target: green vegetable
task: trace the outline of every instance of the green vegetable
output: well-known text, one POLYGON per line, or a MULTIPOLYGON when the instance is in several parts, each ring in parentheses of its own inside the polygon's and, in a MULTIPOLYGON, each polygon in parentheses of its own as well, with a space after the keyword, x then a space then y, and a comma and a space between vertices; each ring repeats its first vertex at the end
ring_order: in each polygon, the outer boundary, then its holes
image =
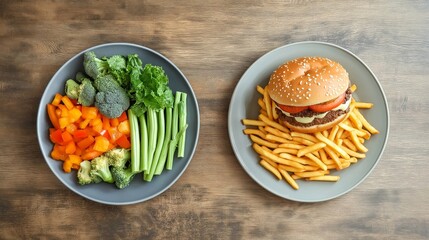
MULTIPOLYGON (((172 125, 171 128, 172 128, 171 133, 172 141, 174 138, 177 134, 179 130, 178 128, 179 120, 179 104, 181 101, 181 92, 176 92, 174 104, 173 109, 172 125)), ((170 144, 167 157, 167 161, 166 168, 169 170, 173 169, 172 168, 175 150, 177 148, 171 146, 171 144, 170 144)))
POLYGON ((109 165, 116 168, 124 168, 127 163, 131 158, 131 151, 130 149, 120 148, 115 148, 109 151, 104 154, 108 159, 109 157, 109 165))
POLYGON ((95 79, 94 84, 98 91, 95 97, 95 105, 99 110, 102 114, 109 118, 115 118, 120 116, 123 112, 129 108, 130 104, 130 100, 126 92, 114 79, 111 75, 107 75, 95 79))
POLYGON ((128 186, 133 179, 135 175, 130 165, 130 167, 126 168, 117 168, 115 167, 111 170, 114 181, 115 184, 117 188, 122 189, 128 186))
POLYGON ((109 65, 108 65, 107 61, 97 58, 96 54, 91 51, 89 51, 84 53, 84 62, 83 62, 85 73, 93 79, 97 79, 99 77, 106 75, 108 72, 109 65))
POLYGON ((107 61, 109 74, 113 75, 120 86, 126 89, 130 88, 129 87, 129 79, 127 71, 127 63, 125 57, 118 55, 113 55, 113 56, 104 59, 107 61))
POLYGON ((75 78, 76 82, 81 83, 82 83, 83 79, 88 78, 85 74, 81 72, 77 72, 75 78))
POLYGON ((91 162, 87 160, 80 162, 80 167, 77 173, 78 182, 80 185, 84 185, 92 183, 97 183, 101 182, 101 178, 100 178, 97 176, 92 176, 90 175, 91 167, 91 162))
POLYGON ((110 162, 109 158, 104 155, 95 158, 91 160, 91 165, 90 176, 93 178, 99 177, 100 178, 105 182, 109 183, 113 183, 114 181, 111 173, 109 167, 109 162, 110 162))
POLYGON ((157 118, 155 110, 151 109, 148 109, 147 114, 146 112, 147 118, 148 139, 148 170, 150 170, 152 165, 156 148, 157 139, 158 125, 157 118))
POLYGON ((78 83, 72 79, 70 79, 66 81, 65 86, 65 92, 67 96, 71 99, 78 99, 79 95, 79 83, 78 83))
MULTIPOLYGON (((180 130, 176 135, 175 134, 170 142, 169 149, 169 153, 171 152, 173 156, 174 154, 174 152, 178 144, 180 138, 184 133, 186 130, 188 126, 188 124, 183 125, 180 130)), ((173 165, 173 161, 168 162, 167 160, 167 164, 166 168, 167 170, 171 170, 173 165)))
MULTIPOLYGON (((139 121, 140 139, 140 170, 143 172, 147 170, 148 170, 148 134, 146 121, 146 117, 147 116, 143 115, 139 117, 138 116, 139 121)), ((138 134, 135 135, 138 137, 138 134)))
POLYGON ((140 171, 140 140, 138 123, 138 119, 136 115, 131 111, 133 110, 128 110, 128 116, 130 127, 131 150, 131 168, 133 173, 141 172, 140 171))
POLYGON ((158 163, 155 170, 154 174, 156 175, 160 175, 164 169, 167 158, 168 148, 170 142, 171 136, 172 120, 172 116, 173 112, 172 108, 167 108, 165 109, 166 113, 166 125, 165 123, 166 128, 164 141, 158 163))
POLYGON ((143 178, 147 181, 151 181, 155 172, 155 170, 157 167, 163 146, 165 134, 165 121, 164 110, 159 110, 157 113, 157 139, 156 146, 150 170, 143 178))
POLYGON ((168 86, 169 80, 162 67, 146 64, 144 68, 140 71, 140 62, 134 59, 133 61, 136 69, 131 72, 130 79, 131 84, 129 93, 133 102, 134 102, 131 108, 136 115, 140 116, 149 109, 158 110, 168 107, 172 107, 173 101, 173 95, 171 90, 168 86))
MULTIPOLYGON (((181 129, 187 122, 186 106, 187 94, 185 93, 181 93, 181 101, 179 105, 179 125, 181 129)), ((179 140, 178 151, 178 157, 184 157, 185 146, 186 132, 186 130, 181 136, 179 140)))
POLYGON ((88 78, 84 78, 82 81, 82 82, 79 87, 78 103, 79 103, 84 106, 90 106, 94 104, 96 94, 96 90, 92 84, 92 83, 88 78))

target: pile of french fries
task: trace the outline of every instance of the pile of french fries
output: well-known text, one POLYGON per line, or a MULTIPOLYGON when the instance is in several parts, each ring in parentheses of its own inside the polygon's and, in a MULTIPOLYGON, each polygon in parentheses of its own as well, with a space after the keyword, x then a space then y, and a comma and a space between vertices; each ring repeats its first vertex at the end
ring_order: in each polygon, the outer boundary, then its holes
MULTIPOLYGON (((252 147, 259 156, 260 160, 259 163, 279 180, 285 179, 289 185, 296 190, 300 188, 295 180, 300 179, 315 181, 328 181, 333 182, 337 181, 341 178, 335 175, 331 175, 331 170, 341 170, 347 168, 352 164, 365 157, 368 150, 363 144, 374 134, 380 133, 364 117, 359 110, 372 108, 373 103, 357 102, 352 98, 349 114, 345 120, 330 129, 312 134, 303 133, 292 131, 280 124, 276 110, 275 104, 270 98, 266 89, 258 85, 256 89, 262 96, 257 100, 260 107, 260 113, 257 120, 251 119, 242 119, 242 123, 246 126, 243 133, 249 136, 252 142, 252 147)), ((353 93, 356 89, 356 84, 351 87, 353 93)))

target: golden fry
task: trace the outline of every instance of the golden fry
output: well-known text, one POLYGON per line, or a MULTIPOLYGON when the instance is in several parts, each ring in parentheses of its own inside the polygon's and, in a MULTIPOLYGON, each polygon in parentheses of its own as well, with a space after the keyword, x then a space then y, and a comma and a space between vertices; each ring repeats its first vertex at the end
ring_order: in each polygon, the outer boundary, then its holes
POLYGON ((265 156, 260 155, 260 157, 263 161, 264 160, 274 167, 277 168, 279 164, 271 160, 265 156))
MULTIPOLYGON (((344 139, 343 142, 345 146, 346 146, 353 151, 357 151, 357 149, 355 145, 348 139, 344 139)), ((348 154, 350 155, 349 152, 348 154)))
POLYGON ((265 89, 260 86, 258 85, 257 84, 256 88, 258 92, 262 95, 264 95, 265 90, 263 90, 265 89))
MULTIPOLYGON (((316 138, 317 138, 328 145, 329 146, 337 152, 343 157, 346 159, 349 159, 350 157, 347 153, 333 142, 327 138, 323 136, 323 134, 319 132, 318 132, 316 133, 315 134, 316 138)), ((324 148, 327 149, 329 148, 324 148)))
POLYGON ((296 190, 300 189, 299 188, 299 187, 295 180, 289 175, 287 171, 283 169, 279 169, 279 170, 281 174, 286 180, 290 185, 290 186, 296 190))
POLYGON ((377 134, 380 132, 372 126, 364 117, 357 109, 354 109, 353 111, 361 122, 362 122, 363 126, 372 134, 377 134))
POLYGON ((297 149, 287 148, 283 148, 279 147, 275 149, 274 148, 273 153, 277 154, 282 153, 287 153, 296 155, 298 151, 297 149))
POLYGON ((306 155, 308 153, 310 153, 318 151, 318 150, 323 148, 326 147, 326 143, 322 142, 319 142, 312 145, 307 146, 298 150, 297 156, 300 157, 306 155))
POLYGON ((292 132, 289 134, 293 137, 299 137, 310 141, 314 143, 319 141, 318 140, 318 139, 312 135, 311 134, 303 133, 296 132, 292 132))
POLYGON ((306 169, 305 168, 308 166, 304 166, 304 169, 299 169, 294 167, 288 166, 289 165, 278 164, 278 168, 281 169, 285 170, 289 172, 304 172, 306 169))
POLYGON ((351 92, 355 92, 357 88, 357 87, 354 83, 350 88, 351 92))
POLYGON ((368 109, 373 107, 373 103, 359 102, 355 102, 355 107, 358 108, 363 108, 368 109))
POLYGON ((274 141, 280 143, 289 143, 290 141, 284 138, 274 135, 270 133, 269 133, 267 134, 266 135, 266 139, 269 140, 274 141))
POLYGON ((367 152, 368 150, 360 141, 358 138, 357 134, 353 131, 354 132, 350 132, 351 139, 354 144, 357 148, 359 150, 362 152, 367 152))
POLYGON ((277 120, 279 116, 278 115, 276 110, 276 106, 274 101, 271 101, 272 105, 271 103, 271 109, 274 121, 275 120, 277 120))
POLYGON ((279 157, 276 155, 263 149, 262 147, 255 143, 254 142, 253 147, 258 154, 265 156, 274 161, 278 163, 295 167, 301 169, 305 168, 300 164, 296 162, 292 161, 279 157))
POLYGON ((336 136, 339 129, 339 126, 337 125, 335 125, 331 130, 328 137, 329 140, 334 141, 335 137, 336 136))
POLYGON ((308 146, 313 145, 315 142, 309 140, 301 137, 292 137, 292 140, 308 146))
POLYGON ((318 158, 311 153, 308 153, 304 155, 314 162, 323 170, 327 170, 327 168, 326 164, 325 164, 318 158))
POLYGON ((288 133, 283 132, 275 128, 269 126, 265 126, 265 130, 270 133, 277 136, 290 140, 292 140, 292 138, 290 134, 288 133))
POLYGON ((277 148, 278 146, 279 145, 265 140, 256 136, 257 135, 250 135, 251 140, 256 143, 260 145, 266 146, 270 148, 277 148))
POLYGON ((271 120, 266 116, 260 114, 259 117, 266 125, 279 129, 281 131, 288 133, 290 132, 287 128, 276 122, 272 120, 271 120))
MULTIPOLYGON (((331 159, 335 161, 335 163, 338 167, 340 170, 342 167, 342 166, 338 156, 336 154, 331 148, 327 147, 324 149, 327 154, 328 155, 332 158, 331 159)), ((348 160, 350 158, 349 156, 348 160)))
POLYGON ((323 170, 321 171, 313 171, 303 172, 299 172, 293 173, 296 175, 300 177, 307 178, 311 177, 322 176, 328 174, 329 174, 329 170, 323 170))
POLYGON ((263 98, 259 98, 258 100, 258 104, 261 108, 261 109, 266 111, 265 101, 264 103, 263 98))
POLYGON ((313 181, 326 181, 335 182, 339 180, 340 178, 340 176, 328 175, 324 175, 326 176, 322 176, 312 177, 308 178, 308 180, 313 181))
POLYGON ((257 120, 247 119, 242 119, 242 121, 243 125, 252 126, 266 126, 267 124, 265 122, 257 120))
POLYGON ((263 100, 264 100, 267 113, 268 118, 271 120, 273 119, 273 118, 271 110, 271 101, 270 97, 266 88, 265 87, 264 96, 263 100))
POLYGON ((281 153, 278 155, 282 158, 293 161, 300 164, 305 165, 310 165, 317 166, 317 164, 313 162, 313 161, 306 158, 297 157, 293 155, 286 153, 281 153))
POLYGON ((265 160, 261 160, 260 162, 260 166, 261 165, 266 169, 275 175, 278 179, 279 180, 283 179, 282 178, 282 177, 280 173, 276 168, 271 165, 266 161, 265 160))
POLYGON ((256 135, 262 138, 265 138, 266 135, 260 130, 259 129, 255 129, 247 128, 248 129, 244 129, 243 132, 247 135, 256 135))
POLYGON ((361 130, 363 125, 362 124, 362 123, 358 118, 354 112, 352 111, 351 113, 350 111, 349 118, 352 123, 357 129, 361 130))
POLYGON ((362 153, 358 153, 357 151, 354 151, 344 146, 341 146, 342 149, 347 152, 350 156, 355 157, 361 159, 365 158, 366 156, 366 155, 362 153))

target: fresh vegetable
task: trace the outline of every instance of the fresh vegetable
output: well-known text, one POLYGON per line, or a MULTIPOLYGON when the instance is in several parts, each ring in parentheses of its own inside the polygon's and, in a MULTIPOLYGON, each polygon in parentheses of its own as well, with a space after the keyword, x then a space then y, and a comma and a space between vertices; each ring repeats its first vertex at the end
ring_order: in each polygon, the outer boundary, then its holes
POLYGON ((136 173, 134 173, 130 165, 129 167, 125 168, 116 168, 116 167, 111 169, 112 177, 113 175, 114 182, 117 188, 122 189, 128 186, 133 179, 136 173))
MULTIPOLYGON (((159 110, 157 113, 157 128, 156 135, 157 133, 156 139, 157 139, 153 156, 152 162, 151 162, 149 171, 145 173, 144 180, 149 181, 151 181, 157 167, 163 146, 165 135, 165 121, 164 110, 159 110)), ((154 110, 150 110, 148 111, 152 111, 154 110)))
POLYGON ((98 177, 102 179, 102 181, 109 183, 113 183, 114 181, 109 166, 110 168, 110 162, 109 158, 104 155, 100 156, 95 158, 90 161, 91 165, 90 175, 93 179, 94 178, 98 177))
MULTIPOLYGON (((179 130, 179 106, 181 99, 181 92, 176 92, 173 110, 171 137, 172 137, 171 141, 175 140, 175 138, 179 130)), ((166 168, 169 170, 173 169, 172 168, 174 156, 175 151, 176 147, 171 145, 171 142, 168 151, 166 168)))
POLYGON ((126 92, 115 80, 112 75, 106 75, 95 79, 94 84, 98 91, 95 97, 95 105, 101 113, 109 118, 115 118, 119 117, 122 113, 128 109, 130 105, 130 100, 126 92))
POLYGON ((99 59, 94 52, 90 51, 84 53, 84 60, 83 64, 85 71, 85 73, 93 79, 97 79, 99 76, 103 76, 107 74, 108 72, 108 63, 104 60, 99 59))
POLYGON ((105 153, 105 155, 108 159, 109 157, 109 165, 116 168, 124 168, 127 163, 130 159, 131 157, 131 153, 130 149, 120 148, 115 148, 105 153))
POLYGON ((84 106, 90 106, 94 103, 96 94, 96 90, 93 85, 91 81, 87 78, 84 78, 79 86, 79 88, 78 103, 79 103, 84 106))
POLYGON ((117 147, 130 148, 129 137, 130 131, 128 118, 125 112, 118 118, 110 119, 100 114, 96 107, 87 107, 80 105, 70 99, 57 93, 52 103, 47 105, 48 115, 53 127, 49 131, 50 140, 55 144, 51 152, 51 157, 54 159, 64 161, 63 168, 66 172, 72 169, 80 169, 79 163, 84 160, 90 160, 97 157, 113 148, 117 147))
POLYGON ((286 105, 278 104, 279 108, 280 108, 284 111, 290 113, 297 113, 305 110, 308 109, 308 106, 290 106, 286 105))
POLYGON ((68 97, 72 99, 77 99, 79 96, 79 83, 78 83, 72 79, 70 79, 66 81, 65 86, 65 92, 68 97))
POLYGON ((335 99, 334 100, 319 104, 313 105, 309 107, 312 111, 317 112, 326 112, 331 110, 337 107, 344 101, 346 94, 344 93, 335 99))
POLYGON ((91 169, 91 162, 87 160, 85 160, 80 163, 80 167, 77 173, 78 182, 80 185, 84 185, 92 183, 97 183, 101 182, 101 178, 100 178, 97 176, 92 176, 90 175, 91 169))
MULTIPOLYGON (((179 123, 180 129, 184 127, 186 125, 187 119, 186 108, 187 94, 185 93, 181 93, 181 101, 179 105, 179 123)), ((186 132, 185 130, 181 136, 180 136, 178 148, 178 157, 184 157, 185 146, 186 132)))
POLYGON ((165 109, 166 113, 166 122, 165 126, 166 128, 165 132, 165 136, 160 156, 154 173, 156 175, 160 175, 163 170, 165 166, 166 161, 171 137, 172 119, 172 112, 173 112, 172 108, 167 108, 165 109))
POLYGON ((131 146, 131 168, 133 173, 141 172, 140 171, 140 140, 138 123, 138 119, 136 115, 130 110, 128 110, 128 113, 130 125, 131 146))

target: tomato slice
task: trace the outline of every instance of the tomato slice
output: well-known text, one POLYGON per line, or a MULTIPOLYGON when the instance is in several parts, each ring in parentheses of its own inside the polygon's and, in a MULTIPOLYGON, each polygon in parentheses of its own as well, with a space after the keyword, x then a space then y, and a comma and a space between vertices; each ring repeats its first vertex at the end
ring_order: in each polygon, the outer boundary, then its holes
POLYGON ((292 106, 277 104, 283 111, 294 114, 294 113, 298 113, 307 109, 308 109, 308 106, 292 106))
POLYGON ((346 94, 344 93, 335 99, 324 103, 313 105, 309 107, 312 111, 317 112, 326 112, 337 107, 344 101, 346 94))

